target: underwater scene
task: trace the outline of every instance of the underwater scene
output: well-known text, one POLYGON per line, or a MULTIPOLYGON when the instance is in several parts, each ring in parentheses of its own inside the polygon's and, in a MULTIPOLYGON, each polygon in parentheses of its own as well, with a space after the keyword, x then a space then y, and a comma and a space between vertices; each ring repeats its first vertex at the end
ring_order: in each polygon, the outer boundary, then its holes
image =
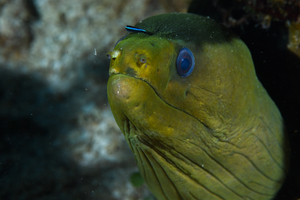
POLYGON ((54 0, 0 0, 0 200, 46 200, 50 199, 75 200, 238 200, 300 200, 300 11, 300 1, 296 0, 202 0, 143 0, 139 1, 83 0, 62 1, 54 0))

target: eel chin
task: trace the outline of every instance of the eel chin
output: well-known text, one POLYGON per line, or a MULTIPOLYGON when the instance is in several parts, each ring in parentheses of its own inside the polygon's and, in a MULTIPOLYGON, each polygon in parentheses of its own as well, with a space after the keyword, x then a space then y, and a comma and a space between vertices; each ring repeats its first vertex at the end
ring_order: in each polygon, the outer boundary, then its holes
POLYGON ((206 128, 199 120, 183 111, 170 105, 160 98, 150 84, 141 79, 122 74, 113 74, 108 81, 108 99, 114 116, 118 125, 124 134, 124 122, 129 121, 138 129, 145 133, 149 138, 163 141, 167 138, 169 139, 172 137, 180 138, 189 135, 191 131, 195 131, 195 126, 198 132, 201 128, 206 131, 206 128))

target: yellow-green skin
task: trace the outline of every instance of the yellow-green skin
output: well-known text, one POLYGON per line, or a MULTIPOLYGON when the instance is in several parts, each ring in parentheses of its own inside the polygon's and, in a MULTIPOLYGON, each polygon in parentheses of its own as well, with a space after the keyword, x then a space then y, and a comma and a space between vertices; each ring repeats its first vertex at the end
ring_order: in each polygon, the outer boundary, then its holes
POLYGON ((112 59, 109 70, 110 76, 108 83, 108 97, 111 108, 116 121, 134 154, 140 171, 148 186, 158 200, 206 200, 225 199, 229 200, 246 199, 260 200, 273 198, 282 184, 287 170, 287 149, 283 121, 279 111, 257 78, 255 72, 250 52, 242 41, 227 30, 210 19, 190 14, 165 14, 146 19, 135 26, 149 30, 154 35, 148 35, 144 33, 132 33, 116 45, 113 51, 109 53, 112 59), (184 78, 178 75, 176 68, 176 60, 179 50, 185 46, 193 52, 195 59, 195 68, 191 75, 184 78), (184 31, 194 27, 193 33, 186 32, 180 35, 180 27, 184 31), (173 22, 168 29, 175 27, 171 32, 161 27, 173 22))

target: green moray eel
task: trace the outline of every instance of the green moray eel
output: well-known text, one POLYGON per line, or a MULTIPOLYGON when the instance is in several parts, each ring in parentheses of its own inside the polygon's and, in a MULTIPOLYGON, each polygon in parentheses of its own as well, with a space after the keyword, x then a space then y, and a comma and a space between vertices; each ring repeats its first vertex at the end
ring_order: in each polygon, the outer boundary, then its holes
POLYGON ((149 188, 158 200, 210 200, 225 199, 229 200, 250 199, 257 200, 272 199, 280 188, 287 172, 288 164, 288 147, 281 114, 257 78, 250 52, 245 44, 229 30, 206 17, 183 13, 173 13, 150 17, 138 23, 134 27, 128 26, 130 34, 117 43, 113 51, 107 54, 111 59, 109 71, 110 76, 107 87, 108 98, 115 120, 134 154, 139 170, 149 188))

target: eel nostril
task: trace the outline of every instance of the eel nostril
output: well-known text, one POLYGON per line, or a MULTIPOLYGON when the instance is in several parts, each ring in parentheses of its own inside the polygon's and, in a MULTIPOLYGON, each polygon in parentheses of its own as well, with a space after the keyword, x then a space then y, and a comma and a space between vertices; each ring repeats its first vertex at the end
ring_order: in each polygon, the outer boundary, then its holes
POLYGON ((111 55, 109 53, 105 55, 108 57, 106 58, 111 59, 111 55))

